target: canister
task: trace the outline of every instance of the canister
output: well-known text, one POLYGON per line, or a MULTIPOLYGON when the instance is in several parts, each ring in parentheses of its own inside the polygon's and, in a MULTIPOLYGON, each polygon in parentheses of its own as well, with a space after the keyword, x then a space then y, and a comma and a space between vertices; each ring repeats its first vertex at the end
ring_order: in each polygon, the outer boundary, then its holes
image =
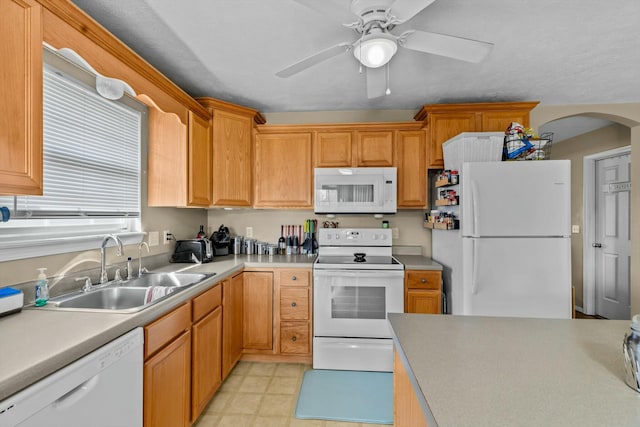
POLYGON ((259 241, 257 242, 256 243, 256 253, 259 254, 265 254, 266 252, 267 244, 268 243, 259 241))
POLYGON ((239 254, 243 253, 243 247, 244 249, 243 242, 243 236, 236 236, 233 240, 232 253, 235 254, 239 254))
POLYGON ((255 239, 245 239, 244 242, 245 253, 249 255, 251 254, 255 254, 255 243, 256 243, 255 239))

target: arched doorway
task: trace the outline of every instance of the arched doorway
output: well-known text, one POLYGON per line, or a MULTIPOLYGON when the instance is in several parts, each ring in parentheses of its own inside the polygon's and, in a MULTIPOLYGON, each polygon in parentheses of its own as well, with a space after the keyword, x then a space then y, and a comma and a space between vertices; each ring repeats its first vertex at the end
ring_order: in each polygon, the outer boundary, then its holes
MULTIPOLYGON (((570 117, 593 117, 608 120, 628 128, 629 134, 629 144, 631 148, 631 164, 640 164, 640 104, 608 104, 604 105, 549 106, 539 106, 531 112, 531 124, 534 129, 539 129, 545 124, 553 121, 570 117)), ((640 244, 632 242, 640 242, 640 195, 640 191, 631 192, 631 269, 630 275, 631 279, 631 315, 640 313, 640 244)), ((640 168, 636 167, 631 169, 631 186, 636 181, 636 187, 640 189, 640 168)), ((590 294, 585 296, 589 298, 594 297, 590 294)))

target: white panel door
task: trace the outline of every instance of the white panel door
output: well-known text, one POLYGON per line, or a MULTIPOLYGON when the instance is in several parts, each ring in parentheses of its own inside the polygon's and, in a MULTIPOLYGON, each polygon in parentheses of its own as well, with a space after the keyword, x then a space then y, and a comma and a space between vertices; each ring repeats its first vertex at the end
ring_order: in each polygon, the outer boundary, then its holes
MULTIPOLYGON (((462 312, 452 314, 548 318, 571 318, 571 245, 570 238, 463 238, 463 277, 461 293, 462 301, 462 312)), ((452 298, 461 297, 454 292, 452 298)))
POLYGON ((595 274, 596 296, 596 314, 611 319, 630 319, 630 252, 631 248, 630 229, 630 194, 631 190, 630 175, 630 154, 597 160, 596 165, 596 211, 595 274))
POLYGON ((570 170, 570 160, 557 160, 555 161, 528 161, 464 163, 462 171, 461 208, 461 231, 463 236, 479 237, 490 236, 570 236, 571 223, 570 170))

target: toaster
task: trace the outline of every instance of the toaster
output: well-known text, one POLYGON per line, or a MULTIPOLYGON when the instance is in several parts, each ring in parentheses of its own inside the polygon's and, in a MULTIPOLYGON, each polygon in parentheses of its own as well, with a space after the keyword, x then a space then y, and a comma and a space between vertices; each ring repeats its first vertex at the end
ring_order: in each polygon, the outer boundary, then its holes
POLYGON ((171 262, 178 263, 205 263, 213 260, 213 253, 211 241, 205 238, 203 239, 177 240, 174 251, 171 257, 171 262))

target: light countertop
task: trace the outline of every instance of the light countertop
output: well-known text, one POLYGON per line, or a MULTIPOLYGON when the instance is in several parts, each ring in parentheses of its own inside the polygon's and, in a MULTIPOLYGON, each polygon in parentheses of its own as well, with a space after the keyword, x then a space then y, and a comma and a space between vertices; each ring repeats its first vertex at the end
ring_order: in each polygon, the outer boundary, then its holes
POLYGON ((624 383, 622 342, 630 321, 577 319, 563 320, 439 315, 390 314, 389 318, 394 332, 394 340, 413 383, 430 427, 572 426, 589 427, 613 426, 620 427, 640 426, 640 395, 624 383))
POLYGON ((0 341, 2 350, 0 356, 0 401, 29 385, 50 374, 138 326, 144 326, 224 279, 248 267, 287 268, 311 268, 314 258, 306 255, 286 256, 249 255, 229 256, 215 258, 213 262, 202 264, 171 264, 153 271, 175 271, 186 268, 189 272, 217 273, 203 282, 137 313, 127 314, 99 313, 25 308, 21 312, 0 318, 0 341))
POLYGON ((432 260, 431 258, 419 255, 405 255, 393 254, 404 266, 406 270, 437 270, 441 271, 443 269, 442 265, 432 260))

